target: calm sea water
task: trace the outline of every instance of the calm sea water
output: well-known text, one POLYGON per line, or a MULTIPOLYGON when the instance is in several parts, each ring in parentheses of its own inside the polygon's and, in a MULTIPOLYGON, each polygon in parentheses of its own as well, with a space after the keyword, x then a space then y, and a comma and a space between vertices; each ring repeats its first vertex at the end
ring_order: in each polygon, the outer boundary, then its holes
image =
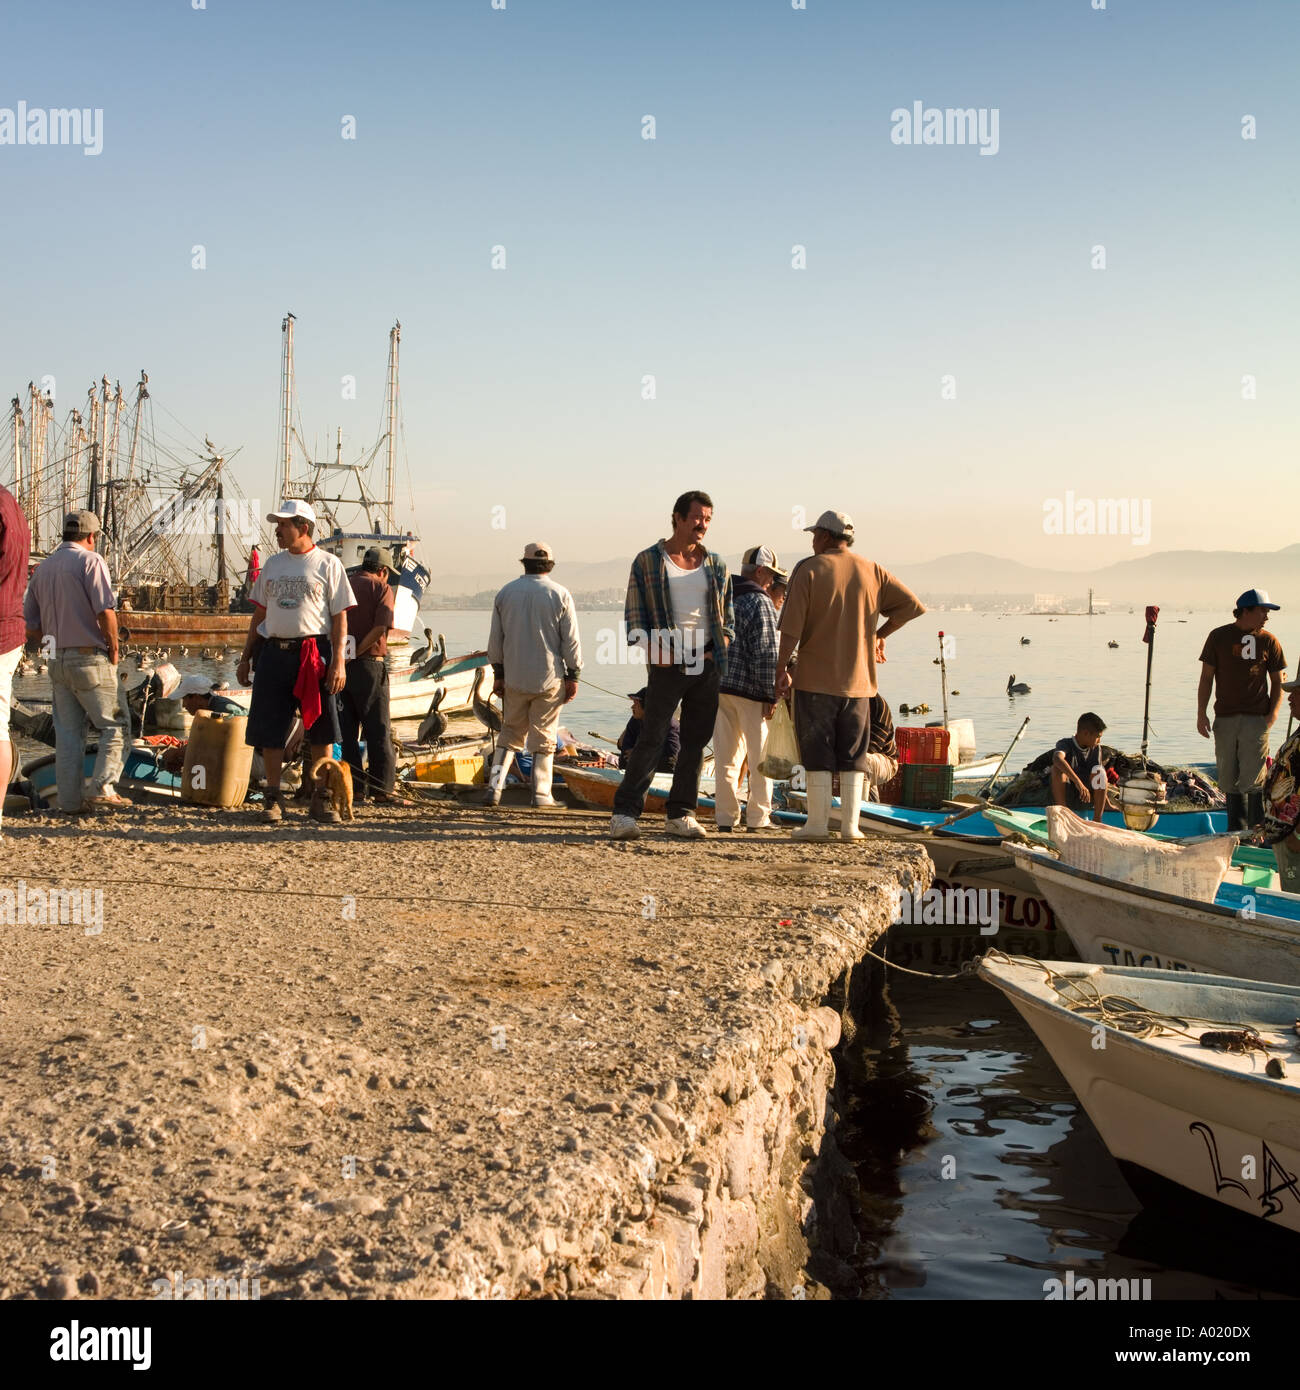
MULTIPOLYGON (((973 719, 980 753, 1001 753, 1026 715, 1032 719, 1007 765, 1014 771, 1073 731, 1079 712, 1095 710, 1108 724, 1106 742, 1135 753, 1141 742, 1147 648, 1142 642, 1144 615, 1125 611, 1098 616, 1035 617, 972 613, 928 613, 906 627, 887 643, 887 662, 879 671, 882 691, 900 724, 922 724, 942 715, 938 633, 952 636, 956 654, 947 666, 951 716, 973 719), (1030 695, 1008 698, 1005 687, 1010 674, 1033 687, 1030 695), (929 703, 931 713, 913 716, 898 714, 899 704, 929 703)), ((1210 628, 1231 620, 1231 609, 1219 613, 1162 610, 1157 629, 1152 680, 1150 756, 1160 763, 1212 761, 1212 743, 1197 736, 1195 700, 1201 647, 1210 628)), ((585 664, 581 693, 566 712, 565 725, 581 736, 591 729, 615 738, 629 714, 623 694, 644 684, 644 667, 612 663, 608 657, 627 648, 599 635, 616 631, 622 611, 588 611, 579 617, 585 664)), ((426 624, 447 635, 449 652, 486 646, 490 615, 484 612, 449 611, 424 614, 426 624)), ((1292 658, 1300 641, 1300 623, 1276 613, 1270 627, 1292 658)), ((1275 746, 1285 729, 1285 711, 1273 737, 1275 746)))
MULTIPOLYGON (((1207 1224, 1180 1211, 1141 1210, 1071 1089, 1003 994, 974 977, 936 983, 890 970, 847 1060, 855 1077, 839 1139, 858 1176, 860 1250, 853 1263, 861 1297, 900 1299, 1044 1299, 1044 1280, 1089 1277, 1150 1279, 1153 1300, 1300 1297, 1300 1273, 1262 1222, 1207 1224)), ((980 941, 953 937, 940 941, 889 942, 885 950, 895 959, 945 961, 978 955, 980 941)))
MULTIPOLYGON (((1090 708, 1108 723, 1107 742, 1136 753, 1141 740, 1146 658, 1142 614, 1124 612, 1098 616, 1034 617, 971 613, 927 613, 889 641, 886 664, 879 669, 881 688, 899 724, 920 724, 942 717, 942 689, 937 658, 941 630, 951 637, 955 652, 947 664, 950 717, 973 719, 980 754, 1000 754, 1027 714, 1032 720, 1007 764, 1014 772, 1074 729, 1078 714, 1090 708), (1029 696, 1006 696, 1007 677, 1011 675, 1033 687, 1029 696), (931 705, 928 714, 904 715, 897 709, 901 703, 931 705)), ((1158 624, 1152 682, 1150 755, 1158 762, 1175 763, 1213 760, 1212 744, 1195 732, 1195 698, 1201 646, 1209 630, 1232 615, 1165 609, 1158 624)), ((622 610, 590 611, 578 615, 585 665, 578 696, 565 712, 563 724, 582 740, 594 732, 615 740, 630 714, 626 694, 645 684, 645 666, 630 660, 627 646, 616 638, 622 610)), ((491 614, 483 611, 443 610, 422 613, 422 624, 445 634, 450 657, 486 647, 491 614)), ((234 683, 234 656, 213 661, 172 657, 182 672, 197 670, 234 683)), ((1300 640, 1300 623, 1290 624, 1284 609, 1269 626, 1292 656, 1300 640)), ((15 681, 15 695, 27 701, 49 701, 48 681, 35 676, 15 681)), ((1276 746, 1285 730, 1285 714, 1273 734, 1276 746)))

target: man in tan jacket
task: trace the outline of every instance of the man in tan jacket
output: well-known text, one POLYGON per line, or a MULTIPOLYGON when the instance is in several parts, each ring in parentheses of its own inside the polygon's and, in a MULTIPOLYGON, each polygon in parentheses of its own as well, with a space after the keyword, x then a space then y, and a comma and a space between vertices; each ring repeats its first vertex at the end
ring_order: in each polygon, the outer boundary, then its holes
POLYGON ((894 632, 926 611, 914 594, 879 565, 853 553, 854 525, 845 513, 826 510, 808 530, 812 533, 813 557, 800 562, 791 573, 787 598, 781 613, 776 693, 779 699, 793 687, 795 724, 807 781, 807 823, 793 833, 798 839, 828 840, 833 774, 840 773, 842 839, 859 839, 858 814, 865 776, 871 766, 871 699, 877 694, 876 663, 884 660, 884 642, 894 632), (797 648, 798 661, 792 681, 789 669, 797 648))

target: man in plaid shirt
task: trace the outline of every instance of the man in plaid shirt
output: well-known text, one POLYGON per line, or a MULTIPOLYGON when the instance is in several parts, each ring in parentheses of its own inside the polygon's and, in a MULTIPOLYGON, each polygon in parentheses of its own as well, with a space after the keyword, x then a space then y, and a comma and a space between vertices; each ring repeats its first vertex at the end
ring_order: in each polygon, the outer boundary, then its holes
POLYGON ((681 744, 667 806, 667 833, 681 838, 700 839, 706 835, 695 816, 703 751, 713 733, 718 703, 719 680, 735 630, 731 579, 723 559, 703 544, 712 516, 712 500, 703 492, 691 490, 677 499, 672 512, 672 535, 637 555, 631 567, 624 617, 629 644, 647 651, 648 671, 644 725, 615 798, 609 833, 612 839, 633 839, 639 834, 637 822, 662 752, 670 721, 679 703, 681 744))
POLYGON ((772 782, 758 771, 764 755, 768 720, 774 711, 777 654, 779 642, 776 611, 767 592, 774 580, 787 578, 770 546, 756 546, 743 554, 740 579, 735 582, 736 638, 729 649, 726 671, 721 681, 713 745, 716 771, 716 829, 729 833, 740 815, 739 785, 742 762, 748 762, 747 824, 751 831, 771 828, 772 782))

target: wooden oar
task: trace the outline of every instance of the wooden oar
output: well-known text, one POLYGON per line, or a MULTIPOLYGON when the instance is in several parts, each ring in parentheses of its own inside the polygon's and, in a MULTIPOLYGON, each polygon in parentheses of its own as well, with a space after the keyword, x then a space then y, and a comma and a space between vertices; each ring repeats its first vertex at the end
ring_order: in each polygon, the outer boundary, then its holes
POLYGON ((588 731, 588 736, 603 742, 609 743, 614 746, 618 747, 617 741, 608 739, 608 738, 594 731, 588 731))
POLYGON ((994 785, 1015 745, 1019 740, 1025 728, 1030 721, 1030 717, 1026 716, 1001 758, 997 767, 991 777, 986 780, 976 792, 976 796, 980 797, 994 785))

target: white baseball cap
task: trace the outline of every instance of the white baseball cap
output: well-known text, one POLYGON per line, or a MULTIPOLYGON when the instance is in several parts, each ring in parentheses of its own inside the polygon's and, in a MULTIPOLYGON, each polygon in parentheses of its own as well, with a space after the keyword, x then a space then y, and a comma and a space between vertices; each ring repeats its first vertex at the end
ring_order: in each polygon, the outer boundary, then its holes
POLYGON ((207 695, 215 688, 215 682, 212 678, 199 674, 188 674, 182 678, 172 695, 174 699, 180 700, 190 695, 207 695))
POLYGON ((282 519, 294 519, 314 524, 317 522, 316 514, 309 504, 304 501, 293 499, 289 499, 282 502, 280 510, 268 512, 266 519, 272 522, 282 519))
POLYGON ((834 535, 842 535, 852 540, 854 533, 854 527, 851 519, 844 513, 833 510, 828 510, 823 512, 814 524, 803 528, 807 533, 819 529, 825 530, 834 535))
POLYGON ((768 568, 778 579, 785 580, 788 576, 787 572, 780 566, 776 552, 770 547, 761 544, 746 551, 742 554, 742 565, 768 568))

